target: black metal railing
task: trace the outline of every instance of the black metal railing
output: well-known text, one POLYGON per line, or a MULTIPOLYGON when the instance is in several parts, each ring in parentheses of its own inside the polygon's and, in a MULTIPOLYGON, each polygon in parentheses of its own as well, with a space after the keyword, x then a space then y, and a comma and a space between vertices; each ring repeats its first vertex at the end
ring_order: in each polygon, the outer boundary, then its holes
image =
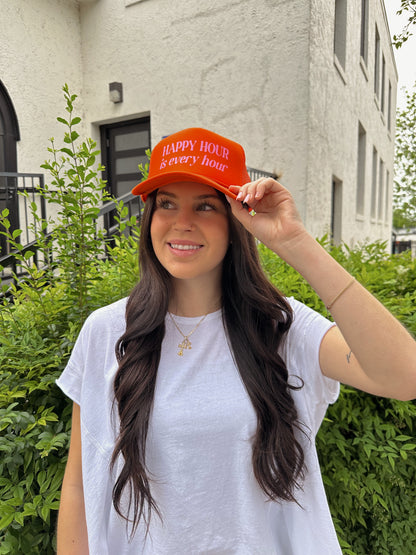
MULTIPOLYGON (((38 221, 33 217, 31 205, 35 205, 40 218, 46 219, 46 205, 45 198, 38 192, 44 188, 44 174, 15 173, 9 172, 0 172, 0 213, 5 209, 9 209, 9 214, 8 218, 11 225, 11 230, 22 229, 23 232, 19 240, 25 244, 32 241, 37 231, 38 221)), ((10 246, 3 236, 0 243, 1 249, 1 255, 10 252, 10 246)))
POLYGON ((120 197, 115 201, 111 201, 104 204, 100 210, 98 218, 103 218, 104 226, 109 237, 118 233, 119 231, 119 225, 116 219, 117 211, 117 203, 122 202, 127 209, 127 214, 125 219, 130 221, 131 217, 135 217, 138 224, 140 225, 142 213, 144 206, 141 198, 131 193, 127 193, 120 197))
MULTIPOLYGON (((34 239, 40 230, 39 221, 33 214, 35 207, 38 218, 45 220, 47 216, 46 201, 39 191, 44 188, 44 174, 39 174, 7 172, 0 172, 0 214, 6 209, 8 213, 7 219, 10 223, 10 233, 19 228, 23 232, 14 240, 24 247, 20 253, 24 254, 29 251, 33 252, 32 261, 37 265, 41 262, 38 251, 32 248, 34 239)), ((0 235, 0 266, 3 268, 0 275, 2 281, 10 281, 12 274, 19 275, 19 270, 12 244, 11 246, 4 235, 0 235)))
POLYGON ((257 169, 249 167, 247 167, 247 171, 249 175, 251 180, 254 181, 263 177, 270 177, 276 180, 278 176, 274 173, 272 173, 257 169))
MULTIPOLYGON (((46 265, 53 263, 51 258, 40 260, 35 240, 35 235, 38 231, 38 223, 32 214, 32 203, 36 205, 37 213, 43 221, 48 217, 45 200, 38 190, 44 188, 44 174, 36 174, 0 172, 0 214, 5 207, 9 209, 10 230, 22 228, 23 232, 18 239, 23 247, 22 254, 29 251, 33 253, 33 261, 36 265, 40 263, 46 265)), ((130 193, 128 193, 114 201, 108 202, 101 207, 97 221, 97 227, 104 227, 108 239, 119 232, 119 225, 117 219, 117 203, 122 201, 127 210, 126 220, 135 217, 139 226, 144 205, 140 198, 130 193)), ((3 236, 1 236, 0 267, 4 268, 0 272, 1 282, 15 281, 13 274, 19 279, 24 275, 16 260, 15 253, 3 236)), ((247 171, 253 181, 262 177, 269 177, 276 178, 275 174, 248 167, 247 171)), ((43 230, 46 236, 49 236, 47 230, 43 230)), ((129 226, 125 232, 129 232, 129 226)))

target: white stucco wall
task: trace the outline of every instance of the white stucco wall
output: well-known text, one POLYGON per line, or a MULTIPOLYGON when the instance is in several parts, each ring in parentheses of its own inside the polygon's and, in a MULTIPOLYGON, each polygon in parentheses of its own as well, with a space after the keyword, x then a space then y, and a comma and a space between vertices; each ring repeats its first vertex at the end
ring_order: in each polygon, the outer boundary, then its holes
POLYGON ((167 0, 140 2, 125 8, 123 1, 101 0, 96 4, 85 6, 81 10, 86 108, 91 120, 97 124, 119 117, 151 113, 152 145, 163 136, 188 126, 203 126, 241 142, 246 149, 248 165, 268 171, 283 173, 285 182, 296 192, 303 190, 307 167, 298 161, 305 158, 307 147, 307 126, 308 14, 304 1, 213 0, 210 4, 194 0, 177 4, 167 0), (124 101, 121 105, 112 105, 108 99, 108 84, 112 81, 123 81, 124 101), (105 22, 97 27, 96 20, 105 22))
POLYGON ((366 211, 370 204, 372 160, 372 144, 376 146, 390 173, 390 187, 392 182, 394 121, 390 136, 374 99, 373 87, 374 55, 374 17, 377 21, 388 75, 392 82, 394 106, 397 82, 381 0, 370 0, 370 16, 367 78, 360 65, 360 0, 348 2, 347 58, 345 72, 340 73, 334 65, 333 44, 334 1, 324 0, 223 0, 173 2, 169 0, 18 0, 0 0, 1 18, 1 78, 11 97, 19 120, 21 139, 18 145, 18 169, 22 172, 37 172, 46 156, 49 136, 62 137, 62 126, 54 120, 64 109, 61 87, 67 81, 72 91, 80 95, 76 111, 83 119, 82 133, 99 141, 99 125, 150 115, 152 146, 163 136, 188 126, 203 126, 237 140, 245 147, 248 165, 281 175, 281 181, 292 191, 308 229, 318 237, 327 232, 330 224, 332 175, 343 181, 342 239, 351 244, 360 240, 390 237, 390 222, 371 222, 370 216, 356 219, 355 210, 358 120, 367 130, 366 211), (113 81, 123 82, 124 102, 114 105, 109 99, 108 84, 113 81))
MULTIPOLYGON (((0 77, 7 90, 15 108, 20 130, 20 140, 17 144, 18 164, 18 171, 35 173, 44 171, 39 167, 48 156, 49 137, 54 137, 57 141, 63 137, 63 126, 56 122, 56 117, 65 115, 62 87, 67 82, 72 91, 82 95, 82 84, 79 11, 77 2, 69 0, 0 0, 0 77)), ((82 98, 78 104, 83 116, 82 98)))
POLYGON ((165 135, 188 126, 204 126, 241 142, 246 149, 248 165, 280 174, 283 183, 292 191, 307 226, 313 234, 320 236, 329 231, 331 215, 332 175, 343 181, 342 210, 342 239, 351 244, 364 239, 389 239, 391 232, 390 217, 381 223, 356 218, 357 142, 359 120, 367 130, 366 209, 369 213, 372 172, 372 144, 376 146, 390 173, 390 188, 392 183, 394 122, 390 135, 386 134, 386 125, 374 100, 373 85, 374 59, 374 26, 377 22, 386 63, 386 73, 392 82, 393 94, 392 103, 395 107, 397 80, 382 3, 378 0, 370 0, 368 59, 367 73, 360 65, 360 1, 348 2, 346 70, 339 72, 333 61, 334 3, 326 0, 293 1, 271 0, 213 0, 209 5, 193 0, 178 5, 167 0, 137 2, 129 6, 127 1, 100 0, 83 6, 81 12, 86 110, 97 131, 99 123, 151 113, 152 145, 165 135), (112 81, 123 81, 124 103, 113 106, 108 99, 108 84, 112 81), (98 27, 96 20, 105 22, 98 27))
POLYGON ((381 220, 373 221, 370 216, 372 173, 372 153, 374 144, 385 164, 384 171, 389 170, 390 178, 390 199, 392 190, 397 76, 384 10, 381 2, 375 0, 369 1, 368 54, 367 65, 363 64, 360 54, 361 13, 355 2, 348 2, 347 21, 347 41, 345 71, 337 62, 333 55, 334 17, 334 3, 323 0, 313 0, 311 14, 311 46, 308 171, 306 203, 307 207, 306 219, 308 226, 315 235, 320 235, 330 229, 332 176, 342 181, 342 239, 350 245, 367 240, 381 239, 390 242, 391 236, 391 200, 387 213, 381 220), (391 132, 387 132, 387 117, 383 115, 374 94, 375 23, 379 29, 381 49, 386 59, 386 88, 390 79, 392 86, 391 132), (358 142, 358 121, 365 127, 367 135, 365 174, 365 192, 364 217, 357 216, 356 209, 358 142))

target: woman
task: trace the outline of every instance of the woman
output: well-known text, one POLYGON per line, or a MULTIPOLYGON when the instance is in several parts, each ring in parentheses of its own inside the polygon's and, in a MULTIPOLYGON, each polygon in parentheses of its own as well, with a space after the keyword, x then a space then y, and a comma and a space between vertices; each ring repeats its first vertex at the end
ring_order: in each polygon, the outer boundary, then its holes
POLYGON ((139 248, 141 280, 129 297, 93 313, 83 327, 67 367, 57 383, 74 401, 71 443, 63 486, 58 526, 58 555, 132 553, 288 554, 340 554, 321 479, 314 440, 328 404, 336 400, 340 381, 373 394, 406 400, 416 396, 416 344, 404 328, 305 231, 290 193, 274 179, 264 178, 251 183, 246 171, 244 151, 239 145, 209 131, 193 127, 170 136, 154 147, 147 179, 132 190, 146 201, 139 248), (331 311, 336 325, 293 299, 286 299, 265 279, 260 267, 254 236, 302 274, 331 311))

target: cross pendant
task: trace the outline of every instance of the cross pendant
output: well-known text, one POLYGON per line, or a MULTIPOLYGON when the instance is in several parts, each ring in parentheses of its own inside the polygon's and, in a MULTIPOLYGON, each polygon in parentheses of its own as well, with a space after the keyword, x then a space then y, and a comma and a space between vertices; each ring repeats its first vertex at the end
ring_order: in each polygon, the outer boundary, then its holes
POLYGON ((183 341, 180 343, 178 345, 179 350, 177 354, 179 355, 177 356, 183 356, 183 351, 187 349, 191 349, 192 347, 190 340, 186 337, 185 337, 183 341))

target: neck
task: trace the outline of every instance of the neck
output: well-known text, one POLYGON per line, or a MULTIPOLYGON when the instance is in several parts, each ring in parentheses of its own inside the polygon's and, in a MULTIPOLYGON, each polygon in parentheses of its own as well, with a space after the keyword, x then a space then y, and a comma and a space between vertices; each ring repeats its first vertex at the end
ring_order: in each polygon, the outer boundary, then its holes
POLYGON ((179 316, 192 317, 203 316, 206 314, 214 312, 221 308, 221 292, 220 287, 206 287, 202 288, 189 282, 185 283, 179 280, 174 285, 174 289, 172 297, 169 303, 169 311, 173 314, 179 316))

